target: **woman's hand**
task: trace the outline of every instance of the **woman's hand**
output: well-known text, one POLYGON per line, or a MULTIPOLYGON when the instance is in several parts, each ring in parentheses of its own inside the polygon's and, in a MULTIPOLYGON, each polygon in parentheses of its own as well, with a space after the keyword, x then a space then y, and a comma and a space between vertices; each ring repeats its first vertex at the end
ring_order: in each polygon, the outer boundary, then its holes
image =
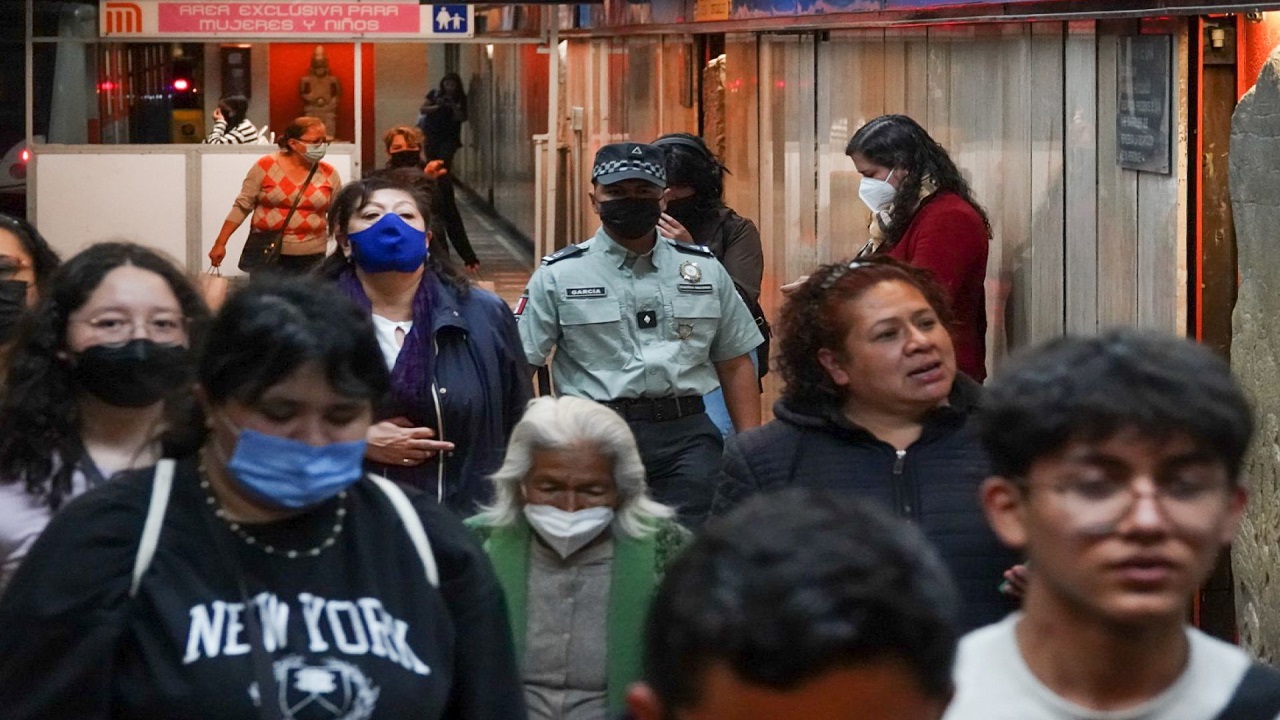
POLYGON ((783 295, 788 295, 799 289, 809 279, 809 275, 804 275, 789 283, 783 285, 779 288, 783 295))
POLYGON ((433 429, 426 427, 416 427, 407 418, 398 417, 373 424, 367 433, 367 443, 366 456, 369 460, 387 465, 418 466, 440 452, 452 451, 455 446, 450 442, 434 440, 435 433, 433 429))
POLYGON ((695 244, 690 232, 673 217, 665 213, 662 213, 657 226, 662 235, 687 244, 695 244))
POLYGON ((1004 581, 1000 584, 999 589, 1003 594, 1019 599, 1023 598, 1026 592, 1029 574, 1029 568, 1027 564, 1019 564, 1011 567, 1003 573, 1004 581))
POLYGON ((220 266, 226 255, 226 245, 215 244, 211 249, 208 256, 213 267, 220 267, 220 266))

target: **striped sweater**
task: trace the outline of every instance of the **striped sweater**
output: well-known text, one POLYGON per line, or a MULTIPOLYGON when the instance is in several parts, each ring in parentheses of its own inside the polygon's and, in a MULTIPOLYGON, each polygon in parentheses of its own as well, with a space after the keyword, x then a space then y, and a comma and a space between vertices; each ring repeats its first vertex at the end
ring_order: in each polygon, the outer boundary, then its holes
POLYGON ((207 144, 250 144, 260 142, 261 132, 250 120, 244 119, 229 131, 225 120, 219 118, 214 124, 212 131, 203 141, 207 144))

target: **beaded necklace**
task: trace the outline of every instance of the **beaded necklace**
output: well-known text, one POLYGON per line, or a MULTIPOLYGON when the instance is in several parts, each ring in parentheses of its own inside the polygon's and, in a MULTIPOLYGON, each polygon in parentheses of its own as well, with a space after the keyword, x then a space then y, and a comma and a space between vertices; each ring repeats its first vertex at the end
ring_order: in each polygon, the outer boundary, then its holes
POLYGON ((215 515, 227 524, 228 528, 249 546, 254 547, 269 555, 293 559, 318 556, 325 550, 333 546, 344 528, 347 511, 346 506, 347 491, 342 491, 337 495, 338 506, 335 512, 335 521, 329 535, 317 545, 306 549, 283 549, 260 541, 246 530, 241 523, 230 519, 223 508, 219 505, 210 485, 205 468, 201 464, 200 471, 200 485, 206 496, 206 504, 212 508, 215 515))

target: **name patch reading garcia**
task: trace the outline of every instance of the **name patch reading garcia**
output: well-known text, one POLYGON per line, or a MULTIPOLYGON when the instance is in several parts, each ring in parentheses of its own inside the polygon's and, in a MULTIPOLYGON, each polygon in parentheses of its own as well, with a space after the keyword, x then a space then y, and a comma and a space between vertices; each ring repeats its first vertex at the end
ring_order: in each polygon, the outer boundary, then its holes
POLYGON ((594 298, 602 298, 606 297, 606 290, 604 286, 592 287, 566 288, 566 298, 571 299, 594 298))

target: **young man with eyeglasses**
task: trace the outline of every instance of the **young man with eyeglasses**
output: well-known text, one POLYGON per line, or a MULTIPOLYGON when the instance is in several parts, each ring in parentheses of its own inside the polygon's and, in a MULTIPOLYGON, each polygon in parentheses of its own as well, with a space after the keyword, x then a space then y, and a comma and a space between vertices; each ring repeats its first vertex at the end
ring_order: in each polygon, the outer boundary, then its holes
POLYGON ((1088 339, 1060 338, 1032 352, 990 383, 979 426, 995 474, 983 485, 982 498, 990 524, 1004 543, 1026 552, 1030 569, 1022 612, 967 636, 962 642, 956 670, 957 696, 945 720, 1195 720, 1276 718, 1280 712, 1280 675, 1255 663, 1240 649, 1207 636, 1185 624, 1190 599, 1236 532, 1247 497, 1239 475, 1254 423, 1246 398, 1221 359, 1190 341, 1128 328, 1088 339))

